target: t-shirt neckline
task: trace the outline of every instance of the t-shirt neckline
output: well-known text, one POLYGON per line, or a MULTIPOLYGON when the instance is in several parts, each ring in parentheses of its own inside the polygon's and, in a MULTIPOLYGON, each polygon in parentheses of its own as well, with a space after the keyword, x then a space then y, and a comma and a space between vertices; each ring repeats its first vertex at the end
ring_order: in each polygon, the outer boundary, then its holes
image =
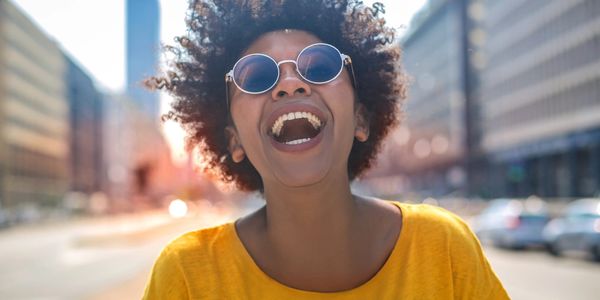
POLYGON ((245 247, 239 236, 235 225, 235 221, 227 224, 227 233, 233 241, 235 252, 239 254, 242 264, 249 267, 248 271, 253 273, 257 279, 262 281, 280 290, 299 294, 310 295, 340 295, 355 292, 359 290, 366 289, 380 281, 395 267, 392 266, 399 263, 398 259, 401 246, 406 244, 406 234, 408 223, 408 210, 402 203, 394 201, 389 201, 400 209, 401 213, 401 229, 393 248, 382 267, 376 272, 374 276, 360 285, 351 289, 332 292, 323 292, 304 290, 288 286, 276 280, 263 271, 256 263, 245 247))

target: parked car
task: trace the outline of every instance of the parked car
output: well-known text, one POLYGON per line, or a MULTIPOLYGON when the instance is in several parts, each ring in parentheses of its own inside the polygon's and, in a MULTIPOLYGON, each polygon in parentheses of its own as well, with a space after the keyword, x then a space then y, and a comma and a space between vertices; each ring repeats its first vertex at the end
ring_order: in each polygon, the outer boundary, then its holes
POLYGON ((473 229, 482 242, 490 242, 496 246, 514 249, 521 249, 536 245, 543 246, 544 242, 542 235, 543 228, 550 219, 548 212, 546 203, 542 200, 538 198, 528 198, 527 200, 505 199, 500 199, 492 200, 487 207, 481 214, 474 218, 473 223, 473 229))
POLYGON ((10 225, 10 221, 8 213, 0 207, 0 229, 6 227, 7 227, 10 225))
POLYGON ((560 255, 564 252, 569 250, 582 251, 589 253, 594 260, 600 261, 600 198, 589 198, 575 201, 566 206, 564 217, 555 219, 548 223, 543 232, 544 237, 548 251, 554 255, 560 255))

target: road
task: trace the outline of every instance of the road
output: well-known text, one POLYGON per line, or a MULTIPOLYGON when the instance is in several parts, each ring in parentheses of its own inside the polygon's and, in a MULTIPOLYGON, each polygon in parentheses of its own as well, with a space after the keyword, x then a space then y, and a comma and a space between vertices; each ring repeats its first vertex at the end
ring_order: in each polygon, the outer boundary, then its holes
POLYGON ((184 218, 176 219, 169 216, 165 210, 153 211, 130 215, 93 218, 42 225, 18 227, 0 231, 0 299, 140 299, 145 281, 154 260, 168 241, 187 231, 219 224, 233 219, 243 212, 205 207, 202 213, 194 212, 184 218), (103 297, 111 294, 116 297, 103 297))
MULTIPOLYGON (((44 226, 17 228, 0 231, 0 299, 139 299, 142 294, 152 263, 166 242, 184 232, 229 221, 249 211, 243 209, 230 211, 202 208, 202 213, 194 213, 183 219, 173 219, 163 211, 147 212, 143 214, 84 220, 44 226)), ((510 251, 486 247, 485 252, 512 299, 597 299, 600 294, 600 264, 573 257, 555 258, 540 250, 526 251, 510 251)))
POLYGON ((600 299, 600 263, 595 263, 574 255, 559 258, 553 257, 540 250, 515 251, 486 247, 485 251, 489 261, 507 290, 512 299, 518 300, 555 299, 600 299))

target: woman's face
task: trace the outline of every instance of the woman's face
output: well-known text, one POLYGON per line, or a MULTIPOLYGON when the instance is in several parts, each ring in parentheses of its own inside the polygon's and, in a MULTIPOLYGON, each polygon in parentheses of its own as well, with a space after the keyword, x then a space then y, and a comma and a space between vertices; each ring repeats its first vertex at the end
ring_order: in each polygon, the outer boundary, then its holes
MULTIPOLYGON (((355 134, 362 140, 361 129, 362 119, 355 113, 353 85, 349 74, 345 68, 337 78, 329 83, 318 85, 305 82, 296 71, 295 63, 282 63, 280 67, 279 81, 272 89, 262 94, 254 95, 242 92, 234 84, 230 84, 230 109, 234 127, 228 128, 230 139, 230 150, 234 160, 249 159, 260 174, 266 189, 273 185, 281 185, 289 187, 303 187, 319 183, 329 176, 347 176, 347 161, 355 134)), ((282 30, 264 34, 252 43, 243 55, 254 53, 263 53, 273 58, 277 62, 284 60, 295 60, 301 50, 307 46, 322 41, 307 32, 292 30, 282 30)))

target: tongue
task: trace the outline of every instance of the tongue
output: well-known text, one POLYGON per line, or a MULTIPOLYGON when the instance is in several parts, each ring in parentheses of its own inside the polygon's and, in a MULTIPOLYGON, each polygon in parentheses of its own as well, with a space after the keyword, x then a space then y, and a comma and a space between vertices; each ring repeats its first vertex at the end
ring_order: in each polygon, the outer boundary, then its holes
POLYGON ((312 125, 307 119, 302 118, 300 119, 291 120, 284 122, 282 130, 279 136, 275 138, 278 142, 284 143, 291 141, 298 140, 306 138, 312 138, 318 134, 319 130, 315 129, 312 125))

